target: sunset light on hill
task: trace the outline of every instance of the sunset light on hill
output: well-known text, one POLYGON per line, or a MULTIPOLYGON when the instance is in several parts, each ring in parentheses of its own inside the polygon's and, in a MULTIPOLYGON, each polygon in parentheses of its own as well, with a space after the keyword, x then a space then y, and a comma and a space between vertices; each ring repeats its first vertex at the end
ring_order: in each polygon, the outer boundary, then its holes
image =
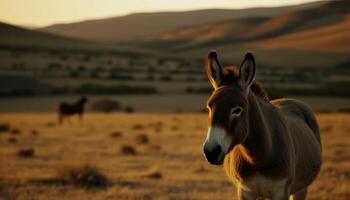
POLYGON ((216 1, 208 0, 181 0, 177 1, 163 0, 88 0, 63 0, 59 1, 51 0, 32 0, 28 1, 18 0, 0 0, 0 21, 27 26, 44 26, 56 23, 65 23, 90 19, 111 17, 124 15, 137 12, 149 12, 172 11, 192 10, 213 8, 238 9, 252 7, 259 7, 291 5, 310 2, 314 2, 316 0, 247 0, 243 1, 221 0, 216 1))

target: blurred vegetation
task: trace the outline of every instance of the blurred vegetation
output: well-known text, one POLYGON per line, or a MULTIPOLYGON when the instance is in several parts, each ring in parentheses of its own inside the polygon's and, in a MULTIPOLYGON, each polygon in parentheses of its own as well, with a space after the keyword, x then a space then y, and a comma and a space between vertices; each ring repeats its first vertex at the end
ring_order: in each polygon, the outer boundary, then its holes
POLYGON ((95 101, 94 101, 91 106, 91 107, 93 111, 109 113, 111 112, 118 111, 122 108, 121 107, 120 103, 114 100, 110 99, 100 99, 95 101))
POLYGON ((149 86, 132 86, 124 84, 104 85, 100 84, 86 83, 75 87, 73 86, 53 86, 39 81, 35 78, 24 76, 12 75, 14 76, 0 76, 0 97, 16 97, 27 96, 50 95, 66 95, 75 94, 98 95, 107 94, 111 95, 118 94, 157 94, 157 89, 153 87, 149 86))
MULTIPOLYGON (((211 89, 205 73, 203 60, 157 57, 141 55, 115 54, 111 52, 67 51, 46 50, 36 51, 28 49, 2 49, 0 56, 7 62, 0 61, 0 97, 36 96, 41 95, 70 95, 75 94, 98 95, 121 95, 144 94, 148 95, 164 93, 210 94, 211 89), (173 88, 169 91, 167 87, 173 88)), ((259 65, 256 79, 260 81, 273 98, 277 97, 297 95, 308 96, 319 96, 350 97, 350 93, 348 89, 350 85, 350 59, 336 65, 322 68, 297 66, 292 68, 274 67, 263 65, 259 65)))
MULTIPOLYGON (((269 97, 272 99, 291 96, 322 96, 345 97, 350 97, 350 90, 347 88, 350 88, 350 83, 348 82, 343 83, 339 82, 340 83, 333 83, 323 84, 318 87, 314 88, 293 88, 292 86, 288 88, 287 87, 283 88, 280 88, 276 86, 272 87, 267 87, 265 88, 268 93, 269 97)), ((190 94, 209 94, 213 91, 212 87, 187 87, 186 92, 190 94)))

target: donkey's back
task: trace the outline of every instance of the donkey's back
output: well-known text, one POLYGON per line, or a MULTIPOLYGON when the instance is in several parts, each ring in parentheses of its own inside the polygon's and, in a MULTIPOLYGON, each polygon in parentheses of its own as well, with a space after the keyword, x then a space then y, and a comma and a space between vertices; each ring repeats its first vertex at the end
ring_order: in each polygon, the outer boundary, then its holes
POLYGON ((302 102, 297 100, 291 99, 277 99, 270 102, 274 105, 279 108, 285 117, 287 125, 289 129, 295 151, 295 179, 293 185, 291 189, 297 191, 305 187, 311 183, 316 177, 319 172, 321 166, 322 160, 322 148, 319 129, 317 121, 315 115, 309 106, 302 102))

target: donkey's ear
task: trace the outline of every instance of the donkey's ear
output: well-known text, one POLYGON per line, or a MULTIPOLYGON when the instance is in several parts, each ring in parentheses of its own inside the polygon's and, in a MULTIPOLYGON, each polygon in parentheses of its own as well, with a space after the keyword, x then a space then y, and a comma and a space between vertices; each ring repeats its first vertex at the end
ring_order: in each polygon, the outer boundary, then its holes
POLYGON ((207 75, 209 80, 214 88, 215 89, 219 87, 224 77, 222 68, 218 60, 216 51, 214 50, 213 50, 209 53, 206 66, 207 75))
POLYGON ((255 78, 256 66, 254 57, 252 53, 248 52, 249 53, 246 53, 245 57, 240 67, 239 74, 239 83, 243 90, 247 90, 253 82, 255 78))

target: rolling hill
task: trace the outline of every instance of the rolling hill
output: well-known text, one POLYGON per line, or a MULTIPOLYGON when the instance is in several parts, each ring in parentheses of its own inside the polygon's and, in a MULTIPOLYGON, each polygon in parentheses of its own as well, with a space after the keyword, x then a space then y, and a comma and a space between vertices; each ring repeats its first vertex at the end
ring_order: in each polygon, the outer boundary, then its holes
POLYGON ((180 12, 143 13, 138 13, 125 16, 103 19, 86 21, 67 24, 58 24, 42 28, 38 30, 69 37, 104 42, 123 42, 133 40, 143 39, 151 36, 173 31, 188 26, 201 25, 231 19, 235 19, 251 17, 269 17, 276 16, 298 10, 315 7, 324 3, 318 2, 314 3, 311 3, 293 6, 264 8, 253 8, 237 10, 214 9, 180 12))
POLYGON ((205 55, 211 49, 218 49, 223 59, 239 62, 242 52, 247 51, 254 51, 263 63, 270 66, 332 66, 345 61, 349 59, 350 50, 349 46, 350 40, 349 32, 350 26, 349 20, 350 12, 350 1, 347 0, 326 2, 316 7, 300 10, 277 16, 269 17, 257 17, 251 18, 233 19, 202 25, 184 27, 174 31, 145 38, 143 41, 138 43, 150 49, 159 49, 170 52, 177 55, 189 57, 197 57, 205 55))
POLYGON ((37 50, 35 49, 44 50, 53 50, 76 51, 103 52, 108 52, 129 55, 138 55, 151 54, 151 50, 144 51, 141 49, 131 48, 124 46, 118 45, 108 44, 85 40, 66 37, 40 31, 28 29, 0 22, 0 48, 20 49, 37 50))
POLYGON ((186 27, 173 32, 166 33, 146 38, 144 43, 147 45, 162 44, 166 47, 166 43, 171 43, 171 50, 176 51, 183 51, 224 45, 231 44, 235 46, 240 45, 246 45, 254 47, 259 47, 263 49, 280 48, 286 48, 327 52, 350 53, 348 48, 345 47, 349 40, 349 34, 350 25, 349 21, 350 9, 350 1, 335 1, 329 2, 320 6, 307 9, 269 18, 265 17, 253 18, 235 19, 203 25, 186 27))
POLYGON ((256 46, 266 49, 279 49, 283 48, 294 49, 307 49, 317 51, 331 52, 346 53, 350 53, 350 15, 348 15, 342 20, 334 24, 328 26, 302 31, 292 33, 269 39, 258 42, 256 46))
POLYGON ((23 28, 0 22, 0 45, 3 46, 13 46, 13 47, 17 46, 40 47, 76 47, 93 45, 95 43, 76 39, 69 38, 55 35, 38 31, 31 30, 23 28))

